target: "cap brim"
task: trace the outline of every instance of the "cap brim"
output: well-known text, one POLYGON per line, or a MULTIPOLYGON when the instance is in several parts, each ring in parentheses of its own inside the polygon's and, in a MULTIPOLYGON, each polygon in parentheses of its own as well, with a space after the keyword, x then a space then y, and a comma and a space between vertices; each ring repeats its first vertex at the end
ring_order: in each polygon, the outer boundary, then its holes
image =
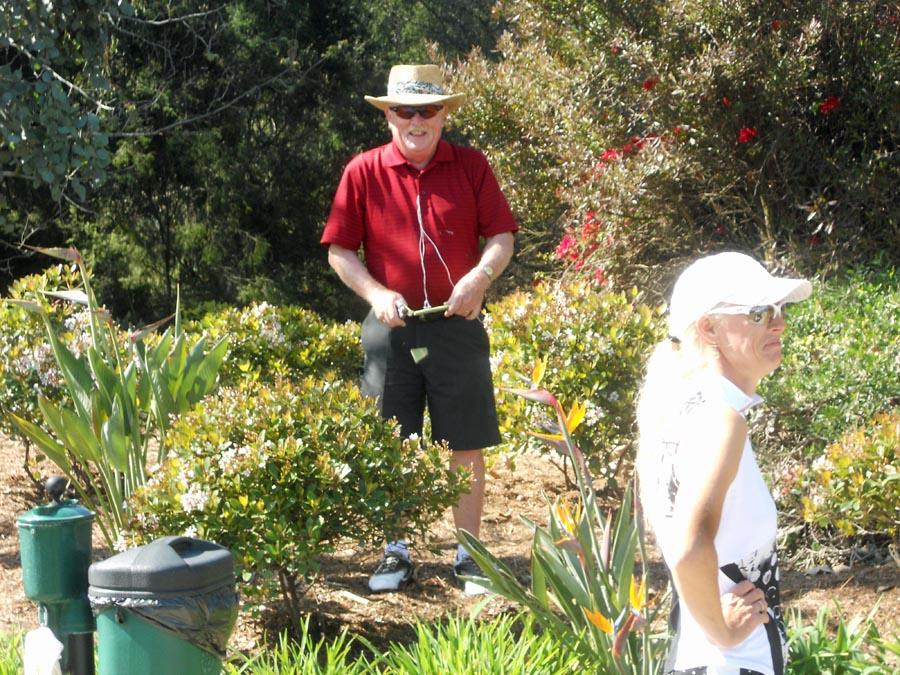
POLYGON ((765 296, 753 304, 778 304, 799 302, 808 299, 812 292, 812 285, 808 280, 802 279, 780 278, 773 277, 768 287, 765 292, 765 296))
POLYGON ((450 113, 456 110, 466 101, 466 94, 461 93, 459 94, 444 95, 424 94, 405 94, 402 96, 388 96, 376 97, 365 95, 365 100, 374 106, 382 110, 386 110, 393 106, 408 105, 416 106, 419 105, 445 105, 450 113))

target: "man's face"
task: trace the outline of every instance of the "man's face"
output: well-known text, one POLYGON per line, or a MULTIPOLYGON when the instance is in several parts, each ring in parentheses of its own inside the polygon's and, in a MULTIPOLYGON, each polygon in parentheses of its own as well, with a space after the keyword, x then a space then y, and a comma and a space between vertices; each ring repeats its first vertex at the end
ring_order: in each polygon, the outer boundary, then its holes
MULTIPOLYGON (((447 108, 443 107, 431 117, 426 120, 418 110, 410 119, 406 119, 399 113, 391 109, 385 111, 388 123, 391 130, 393 139, 403 156, 412 164, 420 169, 424 168, 433 157, 440 139, 447 115, 447 108)), ((415 107, 403 106, 407 115, 415 107)))

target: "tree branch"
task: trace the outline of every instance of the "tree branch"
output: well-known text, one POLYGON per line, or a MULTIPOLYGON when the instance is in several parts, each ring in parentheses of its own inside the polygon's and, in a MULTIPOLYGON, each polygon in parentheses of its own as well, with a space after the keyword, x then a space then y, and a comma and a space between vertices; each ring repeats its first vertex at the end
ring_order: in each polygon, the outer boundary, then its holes
POLYGON ((211 15, 216 14, 222 11, 225 7, 220 7, 204 12, 199 12, 195 13, 163 20, 155 20, 122 15, 118 15, 114 16, 105 12, 100 14, 112 23, 119 19, 135 22, 145 25, 156 26, 165 26, 174 23, 180 23, 195 19, 201 19, 211 15))
POLYGON ((109 112, 114 111, 113 107, 95 99, 86 91, 72 82, 69 81, 58 73, 43 60, 39 60, 28 50, 10 39, 9 45, 25 55, 31 62, 38 61, 41 65, 41 70, 49 72, 53 78, 60 82, 79 94, 102 110, 109 112))
MULTIPOLYGON (((152 131, 140 132, 124 132, 110 133, 109 138, 135 138, 159 135, 173 129, 195 123, 214 116, 234 106, 240 101, 261 90, 285 76, 292 69, 288 67, 266 80, 239 94, 229 101, 214 109, 193 117, 178 120, 152 131)), ((322 64, 327 58, 323 56, 303 73, 304 78, 313 70, 322 64)))

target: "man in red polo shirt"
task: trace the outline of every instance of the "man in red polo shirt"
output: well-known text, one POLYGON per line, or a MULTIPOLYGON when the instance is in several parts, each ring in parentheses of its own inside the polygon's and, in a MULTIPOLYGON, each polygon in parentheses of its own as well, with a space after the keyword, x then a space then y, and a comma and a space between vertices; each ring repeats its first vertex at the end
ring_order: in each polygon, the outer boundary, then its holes
MULTIPOLYGON (((362 388, 365 394, 377 398, 384 418, 396 417, 405 436, 422 435, 426 402, 434 441, 446 441, 453 452, 451 466, 471 470, 472 483, 453 511, 455 527, 479 535, 484 497, 484 448, 500 443, 489 358, 489 340, 480 319, 485 291, 512 257, 517 225, 484 154, 474 149, 452 145, 440 137, 448 115, 465 102, 465 94, 447 94, 443 88, 440 68, 434 64, 392 67, 386 97, 365 96, 367 101, 384 112, 393 141, 352 158, 343 174, 320 242, 328 246, 329 263, 344 283, 372 306, 361 328, 365 356, 362 388), (421 309, 436 309, 428 314, 411 313, 421 309)), ((412 578, 413 567, 405 541, 388 541, 383 558, 368 582, 372 592, 396 590, 412 578)), ((485 578, 461 544, 453 567, 457 577, 485 578)), ((481 586, 469 580, 463 584, 468 595, 485 592, 481 586)))

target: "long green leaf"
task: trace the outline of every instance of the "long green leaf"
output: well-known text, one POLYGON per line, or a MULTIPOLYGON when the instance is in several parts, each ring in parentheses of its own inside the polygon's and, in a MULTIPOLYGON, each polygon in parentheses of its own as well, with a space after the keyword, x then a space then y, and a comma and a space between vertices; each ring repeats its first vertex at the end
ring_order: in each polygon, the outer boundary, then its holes
POLYGON ((119 395, 121 388, 121 383, 119 378, 115 371, 105 362, 99 352, 92 345, 88 350, 88 360, 95 377, 98 390, 100 394, 104 409, 107 415, 111 410, 116 396, 119 395))
POLYGON ((178 338, 172 351, 164 365, 163 371, 166 376, 168 388, 172 398, 173 407, 170 412, 174 413, 188 409, 188 396, 196 375, 196 367, 202 357, 205 346, 205 338, 201 338, 193 349, 189 349, 186 336, 182 334, 178 338), (195 361, 192 365, 192 356, 195 361))
POLYGON ((10 414, 10 419, 19 431, 35 445, 68 476, 72 473, 72 466, 64 447, 41 427, 29 421, 14 414, 10 414))
POLYGON ((64 345, 60 342, 46 314, 45 321, 49 341, 57 364, 65 380, 73 403, 81 416, 89 417, 90 411, 90 392, 93 387, 92 373, 84 360, 77 357, 64 345))
POLYGON ((99 444, 89 424, 79 416, 71 411, 64 408, 58 408, 42 396, 39 400, 39 407, 46 422, 61 444, 79 460, 86 463, 91 462, 95 463, 100 459, 99 444))
POLYGON ((125 426, 123 409, 120 396, 117 396, 113 404, 111 413, 108 418, 103 424, 101 430, 101 441, 105 456, 114 468, 123 473, 129 473, 129 440, 125 426))
MULTIPOLYGON (((228 351, 228 337, 223 337, 200 361, 195 370, 194 381, 187 398, 188 405, 192 406, 201 400, 214 389, 219 371, 228 351)), ((199 351, 196 345, 193 351, 199 351)), ((177 410, 179 414, 186 410, 177 410)))

